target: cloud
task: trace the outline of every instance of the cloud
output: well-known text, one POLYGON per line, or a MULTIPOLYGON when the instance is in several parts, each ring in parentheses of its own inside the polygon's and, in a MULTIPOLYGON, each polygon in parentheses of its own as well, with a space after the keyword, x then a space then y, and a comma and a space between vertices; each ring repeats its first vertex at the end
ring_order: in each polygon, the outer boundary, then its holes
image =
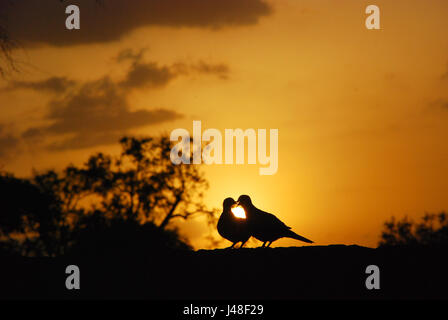
POLYGON ((447 81, 448 79, 448 71, 446 72, 441 76, 441 80, 443 81, 447 81))
POLYGON ((114 143, 130 130, 150 125, 154 125, 178 119, 184 116, 174 111, 166 109, 141 110, 131 111, 126 98, 126 93, 122 90, 108 76, 98 80, 84 83, 80 88, 70 93, 63 98, 52 100, 49 105, 49 111, 46 118, 51 124, 41 127, 31 127, 22 134, 23 139, 33 139, 46 136, 61 137, 70 136, 61 141, 47 146, 52 150, 59 150, 83 148, 114 143))
POLYGON ((0 1, 0 10, 8 19, 8 29, 12 38, 16 39, 25 45, 34 45, 47 44, 57 46, 66 46, 116 41, 138 28, 152 26, 161 26, 177 28, 190 27, 216 29, 257 24, 260 18, 272 14, 272 8, 262 0, 134 0, 130 1, 116 0, 104 0, 100 6, 94 0, 74 0, 69 3, 78 5, 80 9, 80 30, 66 30, 65 25, 66 16, 65 12, 66 2, 23 0, 21 1, 0 1))
POLYGON ((64 140, 60 142, 55 142, 51 143, 46 147, 50 151, 58 151, 71 150, 82 149, 96 146, 107 145, 113 144, 118 142, 124 135, 124 134, 117 132, 107 132, 105 133, 97 133, 93 135, 89 135, 84 133, 80 133, 70 138, 64 140))
POLYGON ((188 64, 180 62, 174 64, 170 66, 168 65, 161 66, 155 62, 143 62, 143 56, 145 49, 140 50, 136 52, 130 49, 126 49, 118 54, 116 60, 120 62, 128 60, 133 61, 124 80, 120 81, 120 86, 130 89, 143 88, 158 88, 166 86, 171 81, 181 75, 201 74, 206 75, 213 75, 218 77, 221 79, 228 79, 230 71, 229 66, 223 63, 215 64, 206 63, 202 60, 195 64, 188 64))
POLYGON ((202 61, 200 61, 197 65, 193 65, 192 68, 196 71, 203 74, 213 74, 218 76, 223 79, 227 79, 230 71, 230 68, 225 64, 209 64, 202 61))
POLYGON ((125 87, 130 89, 134 88, 151 87, 161 87, 165 86, 172 80, 177 77, 177 73, 172 71, 170 67, 164 66, 158 66, 158 64, 154 62, 148 63, 143 63, 137 62, 133 64, 126 77, 126 79, 121 82, 121 85, 125 87))
POLYGON ((161 65, 154 61, 146 62, 143 58, 144 50, 123 50, 116 58, 116 62, 131 62, 126 73, 122 79, 113 79, 107 76, 91 81, 72 80, 66 77, 53 77, 37 81, 13 81, 5 88, 10 90, 29 89, 47 93, 50 97, 47 107, 47 112, 41 122, 46 124, 30 126, 17 137, 5 133, 0 135, 0 146, 5 150, 12 149, 14 145, 22 142, 26 145, 42 147, 54 151, 85 148, 116 143, 124 135, 131 134, 134 129, 161 124, 182 118, 184 115, 173 110, 162 108, 148 108, 137 110, 132 110, 129 104, 128 97, 133 90, 152 88, 155 89, 165 87, 174 79, 180 76, 199 74, 216 76, 226 80, 231 69, 225 64, 212 64, 201 61, 193 64, 177 63, 170 65, 161 65))
POLYGON ((39 81, 13 81, 6 87, 2 90, 29 89, 39 91, 45 91, 53 93, 64 93, 70 88, 76 85, 76 81, 71 80, 65 77, 53 77, 39 81))
POLYGON ((6 126, 2 124, 0 124, 0 158, 9 158, 10 155, 14 153, 18 146, 20 141, 17 137, 14 136, 10 133, 6 132, 6 126))
POLYGON ((430 102, 430 106, 433 107, 435 107, 444 110, 448 111, 448 100, 444 99, 438 99, 438 100, 430 102))
MULTIPOLYGON (((225 64, 210 64, 203 61, 190 65, 183 63, 176 63, 172 65, 160 65, 156 62, 143 62, 143 55, 146 49, 137 50, 127 49, 119 53, 115 59, 117 62, 132 61, 132 63, 126 74, 124 79, 119 82, 119 86, 128 89, 151 88, 158 88, 165 87, 171 81, 181 75, 198 74, 214 75, 222 79, 228 79, 230 68, 225 64)), ((64 77, 52 77, 37 81, 12 81, 5 87, 0 90, 5 91, 23 89, 35 90, 39 92, 43 91, 55 94, 63 94, 77 85, 77 81, 64 77)))
POLYGON ((440 80, 443 81, 447 81, 448 79, 448 62, 445 67, 445 69, 443 73, 440 77, 440 80))
POLYGON ((135 61, 133 62, 141 61, 145 52, 147 51, 147 48, 142 48, 136 51, 136 50, 129 48, 124 50, 123 50, 119 53, 115 59, 118 63, 128 60, 135 61))
POLYGON ((7 156, 10 152, 16 148, 19 142, 19 139, 9 134, 5 134, 7 135, 1 135, 0 138, 0 158, 3 158, 7 156))
POLYGON ((164 87, 169 84, 169 82, 181 75, 201 74, 206 75, 213 75, 223 80, 229 79, 230 68, 225 64, 208 64, 202 61, 197 64, 188 65, 183 63, 177 63, 170 66, 159 66, 157 63, 153 62, 146 63, 136 62, 132 65, 124 80, 120 82, 120 85, 125 88, 131 89, 144 88, 159 88, 164 87))

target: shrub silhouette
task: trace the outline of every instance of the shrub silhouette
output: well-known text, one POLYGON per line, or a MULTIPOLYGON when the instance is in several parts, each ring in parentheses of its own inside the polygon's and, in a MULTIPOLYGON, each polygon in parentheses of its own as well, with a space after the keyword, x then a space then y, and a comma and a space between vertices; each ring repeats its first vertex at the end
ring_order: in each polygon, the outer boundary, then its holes
POLYGON ((426 246, 431 246, 448 245, 448 217, 446 213, 442 212, 438 214, 426 214, 421 218, 421 222, 416 223, 407 219, 406 217, 401 220, 397 221, 393 218, 385 223, 381 236, 381 240, 378 246, 417 246, 421 245, 426 246))

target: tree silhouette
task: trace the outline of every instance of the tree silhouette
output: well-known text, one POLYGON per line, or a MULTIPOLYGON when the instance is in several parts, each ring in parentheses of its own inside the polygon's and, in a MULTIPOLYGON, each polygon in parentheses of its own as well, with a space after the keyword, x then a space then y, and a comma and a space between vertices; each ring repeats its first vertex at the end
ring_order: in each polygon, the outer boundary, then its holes
POLYGON ((20 243, 19 250, 21 254, 28 255, 33 255, 38 251, 50 255, 55 255, 58 251, 59 239, 63 237, 65 228, 63 216, 58 209, 57 200, 53 198, 51 194, 47 194, 29 180, 15 178, 11 175, 7 174, 0 174, 0 193, 2 197, 0 220, 0 236, 16 246, 20 243))
POLYGON ((5 28, 1 24, 3 22, 0 16, 0 76, 4 77, 8 70, 12 70, 16 71, 17 70, 15 62, 11 53, 13 49, 17 47, 17 44, 10 38, 9 34, 5 28))
POLYGON ((418 246, 422 245, 427 246, 448 245, 448 218, 446 213, 443 212, 435 214, 426 213, 421 219, 420 224, 409 220, 406 217, 401 220, 397 221, 393 218, 385 223, 381 236, 381 240, 378 246, 418 246))
POLYGON ((203 203, 204 192, 209 186, 197 165, 173 165, 170 159, 172 143, 167 136, 141 138, 125 137, 120 140, 121 152, 117 157, 100 153, 91 156, 83 166, 70 165, 60 172, 53 170, 40 173, 34 172, 32 179, 19 179, 7 174, 0 175, 0 192, 7 200, 0 209, 0 240, 15 244, 20 243, 19 250, 22 254, 55 256, 65 254, 73 248, 86 248, 94 243, 97 251, 108 247, 113 241, 103 241, 113 235, 123 243, 134 242, 133 246, 140 247, 146 238, 148 244, 172 248, 189 248, 185 240, 180 237, 173 220, 186 220, 199 215, 205 215, 210 225, 214 225, 216 218, 216 210, 208 210, 203 203))
MULTIPOLYGON (((203 192, 208 188, 208 184, 196 165, 173 165, 170 159, 170 154, 172 143, 166 135, 160 137, 138 138, 124 137, 120 142, 122 149, 119 157, 115 159, 101 153, 90 157, 83 169, 72 169, 71 184, 77 194, 90 193, 101 198, 100 206, 95 209, 108 213, 111 217, 135 220, 141 222, 152 222, 164 230, 175 219, 188 219, 196 215, 205 214, 212 220, 214 216, 214 211, 206 209, 203 203, 203 192)), ((79 200, 66 197, 70 202, 79 200)), ((69 189, 62 192, 72 194, 69 189)))

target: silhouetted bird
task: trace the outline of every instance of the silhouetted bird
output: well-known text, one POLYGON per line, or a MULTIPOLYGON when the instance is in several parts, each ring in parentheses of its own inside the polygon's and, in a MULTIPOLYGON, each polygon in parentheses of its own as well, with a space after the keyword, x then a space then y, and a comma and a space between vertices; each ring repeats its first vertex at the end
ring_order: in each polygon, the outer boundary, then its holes
POLYGON ((230 248, 234 247, 237 242, 242 242, 240 249, 244 245, 251 236, 248 228, 246 219, 242 218, 237 218, 231 211, 232 206, 237 202, 232 198, 226 198, 223 203, 223 211, 220 217, 217 225, 217 229, 220 235, 233 243, 230 248))
POLYGON ((263 242, 262 248, 268 243, 267 248, 271 245, 273 241, 283 237, 287 237, 310 243, 314 242, 301 236, 290 230, 291 228, 287 226, 274 215, 263 211, 255 207, 248 195, 241 195, 238 200, 238 204, 242 206, 246 212, 247 222, 252 236, 263 242))

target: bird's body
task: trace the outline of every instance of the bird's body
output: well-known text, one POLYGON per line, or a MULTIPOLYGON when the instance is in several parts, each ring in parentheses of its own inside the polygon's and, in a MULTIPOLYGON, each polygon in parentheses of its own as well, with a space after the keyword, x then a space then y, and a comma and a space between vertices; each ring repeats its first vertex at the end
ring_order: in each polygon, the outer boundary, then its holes
POLYGON ((249 196, 244 195, 239 197, 238 203, 244 208, 247 218, 247 222, 251 235, 257 239, 263 242, 263 248, 267 244, 268 248, 272 243, 272 242, 284 237, 292 238, 309 243, 313 243, 313 241, 303 237, 290 230, 291 228, 286 225, 274 215, 263 211, 255 207, 252 203, 249 196))
POLYGON ((225 198, 223 205, 223 211, 218 221, 217 228, 219 234, 224 238, 232 242, 232 249, 238 242, 242 242, 240 248, 244 245, 251 236, 247 223, 246 219, 242 218, 237 218, 231 211, 232 206, 236 203, 233 198, 225 198))

